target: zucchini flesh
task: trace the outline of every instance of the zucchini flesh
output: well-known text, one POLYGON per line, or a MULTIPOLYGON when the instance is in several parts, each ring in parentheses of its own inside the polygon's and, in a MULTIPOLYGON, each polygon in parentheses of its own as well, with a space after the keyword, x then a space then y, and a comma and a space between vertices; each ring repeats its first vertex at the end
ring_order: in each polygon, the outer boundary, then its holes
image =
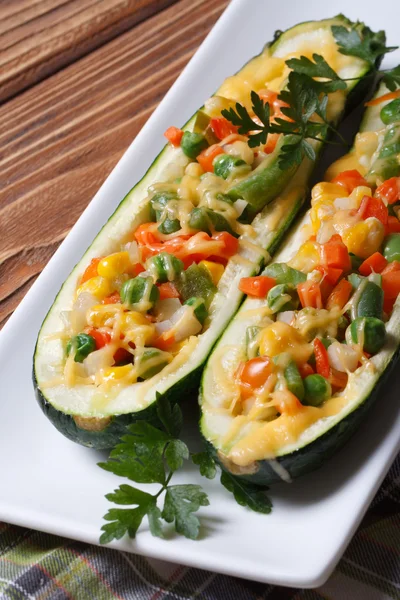
MULTIPOLYGON (((315 469, 325 462, 352 435, 367 411, 379 394, 381 385, 387 378, 395 365, 400 352, 400 296, 398 296, 386 326, 386 341, 380 351, 350 374, 347 385, 342 393, 335 394, 329 407, 322 406, 317 416, 308 422, 307 417, 297 430, 290 429, 290 417, 285 423, 285 416, 272 420, 269 440, 265 428, 263 440, 259 435, 262 425, 234 415, 226 408, 237 392, 234 374, 246 353, 246 333, 249 327, 255 328, 259 326, 266 303, 264 299, 247 298, 214 349, 207 363, 203 374, 199 400, 202 412, 200 424, 201 431, 211 451, 223 468, 240 477, 260 485, 265 485, 298 477, 315 469), (278 445, 274 447, 274 434, 278 434, 278 445)), ((382 151, 387 143, 387 130, 380 118, 380 112, 385 103, 367 108, 351 152, 331 166, 327 174, 328 180, 345 170, 357 169, 374 185, 380 184, 385 178, 378 179, 377 173, 385 173, 386 164, 382 157, 382 151)), ((284 247, 274 258, 275 263, 287 263, 310 235, 310 217, 308 212, 286 241, 284 247)), ((387 152, 387 160, 390 164, 390 176, 400 176, 400 160, 394 160, 392 153, 387 152)), ((376 98, 384 95, 388 90, 382 84, 376 94, 376 98)))
MULTIPOLYGON (((243 277, 255 275, 268 261, 305 200, 307 185, 314 164, 306 158, 295 174, 287 172, 280 176, 278 185, 274 185, 272 193, 264 198, 262 205, 269 204, 252 221, 255 238, 240 237, 238 254, 229 260, 210 309, 211 324, 207 330, 196 338, 192 338, 167 367, 158 374, 142 382, 124 387, 116 386, 106 394, 100 394, 94 385, 79 384, 68 387, 63 383, 55 384, 51 383, 60 372, 65 361, 64 346, 61 339, 63 330, 62 312, 71 308, 77 284, 91 259, 115 252, 139 225, 150 220, 151 209, 147 194, 149 186, 165 179, 166 174, 182 160, 181 150, 167 146, 157 158, 143 178, 126 196, 63 285, 42 326, 37 342, 34 359, 34 384, 38 401, 43 410, 58 429, 73 441, 99 448, 108 448, 116 443, 127 424, 139 418, 155 420, 154 404, 156 393, 167 394, 172 401, 176 401, 198 383, 202 366, 213 346, 240 305, 242 294, 238 289, 238 282, 243 277)), ((224 82, 218 93, 232 100, 248 101, 249 93, 244 82, 250 80, 253 88, 260 89, 261 74, 265 61, 271 67, 270 57, 305 53, 310 48, 333 39, 330 29, 333 24, 352 25, 343 16, 328 20, 301 24, 282 34, 257 57, 248 63, 238 74, 224 82)), ((353 78, 347 91, 356 89, 358 79, 368 73, 368 66, 361 60, 339 54, 336 49, 337 70, 342 77, 353 78)), ((268 181, 276 178, 279 145, 265 165, 260 165, 263 176, 263 189, 268 187, 268 181)), ((329 102, 329 117, 333 123, 339 121, 345 109, 345 94, 335 94, 329 102)), ((271 82, 271 89, 280 90, 285 84, 287 73, 279 72, 271 82)), ((186 124, 185 130, 192 131, 196 121, 196 115, 186 124)), ((314 142, 316 153, 320 152, 322 142, 314 142)))

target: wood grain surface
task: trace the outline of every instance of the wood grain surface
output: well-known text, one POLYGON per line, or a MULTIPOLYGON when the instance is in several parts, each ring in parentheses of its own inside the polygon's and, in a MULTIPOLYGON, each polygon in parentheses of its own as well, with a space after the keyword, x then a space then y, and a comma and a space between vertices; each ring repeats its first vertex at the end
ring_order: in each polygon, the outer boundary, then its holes
POLYGON ((175 2, 174 0, 0 0, 0 101, 7 99, 62 68, 125 31, 134 25, 175 2))
POLYGON ((226 6, 228 0, 182 0, 131 29, 127 32, 0 107, 0 326, 5 322, 125 150, 188 61, 226 6))

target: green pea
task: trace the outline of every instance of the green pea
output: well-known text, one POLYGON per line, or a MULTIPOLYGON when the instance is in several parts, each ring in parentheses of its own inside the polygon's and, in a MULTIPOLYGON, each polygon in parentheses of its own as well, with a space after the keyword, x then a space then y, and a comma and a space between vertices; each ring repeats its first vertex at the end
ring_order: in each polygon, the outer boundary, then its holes
POLYGON ((96 349, 96 344, 95 340, 92 336, 85 333, 80 333, 69 340, 67 344, 66 350, 68 355, 73 351, 75 352, 74 361, 77 362, 82 363, 85 358, 92 352, 96 349))
POLYGON ((185 131, 182 137, 180 145, 185 155, 192 159, 196 159, 196 158, 202 151, 206 149, 209 145, 204 135, 200 133, 185 131))
POLYGON ((241 167, 247 167, 243 170, 251 171, 251 167, 245 163, 245 161, 237 157, 225 154, 221 154, 215 159, 214 164, 214 173, 218 176, 226 179, 230 176, 234 169, 241 167))
POLYGON ((184 302, 185 305, 192 306, 194 310, 194 314, 197 319, 201 325, 203 325, 208 315, 208 311, 206 307, 203 299, 199 297, 192 297, 184 302))
POLYGON ((159 373, 169 362, 168 354, 156 348, 146 348, 142 354, 138 358, 135 362, 138 370, 138 375, 142 380, 148 379, 159 373))
POLYGON ((262 327, 256 326, 248 326, 246 329, 246 351, 248 359, 254 358, 259 355, 259 336, 262 330, 262 327))
MULTIPOLYGON (((151 211, 151 217, 153 220, 160 221, 167 205, 172 201, 178 201, 177 195, 173 192, 169 192, 158 192, 150 199, 151 211)), ((167 217, 159 224, 158 230, 165 235, 177 232, 181 227, 179 219, 171 219, 167 217)))
POLYGON ((304 400, 305 391, 303 381, 301 377, 300 373, 295 362, 291 360, 284 370, 284 376, 286 381, 287 387, 301 402, 304 400))
POLYGON ((207 308, 208 308, 217 290, 208 272, 205 268, 194 263, 184 272, 184 276, 177 280, 174 284, 177 288, 184 302, 192 297, 199 297, 203 299, 207 308))
POLYGON ((321 405, 324 401, 331 397, 332 393, 331 385, 325 378, 318 374, 313 374, 307 376, 303 381, 305 393, 303 404, 317 407, 321 405))
POLYGON ((277 284, 292 284, 297 287, 297 284, 306 281, 307 275, 298 270, 291 268, 287 264, 283 263, 274 263, 267 266, 264 274, 277 280, 277 284))
POLYGON ((381 109, 380 115, 381 119, 386 125, 400 121, 400 97, 392 101, 386 105, 381 109))
POLYGON ((293 284, 279 284, 270 289, 267 295, 267 303, 269 308, 275 313, 282 311, 294 310, 298 307, 299 299, 295 288, 293 284))
POLYGON ((152 277, 145 277, 137 276, 137 277, 127 280, 123 285, 120 292, 121 299, 123 303, 131 307, 140 303, 143 299, 148 300, 149 306, 146 310, 152 308, 159 298, 159 291, 156 285, 154 285, 152 277))
POLYGON ((379 319, 382 317, 384 294, 382 288, 374 282, 364 278, 355 294, 355 300, 353 300, 351 310, 351 317, 353 321, 358 317, 375 317, 379 319))
POLYGON ((363 342, 363 350, 370 354, 376 354, 383 346, 385 342, 386 332, 385 326, 382 320, 372 317, 359 317, 352 322, 346 333, 346 337, 350 337, 349 342, 358 343, 359 335, 363 342))
POLYGON ((363 262, 363 259, 359 257, 352 253, 349 253, 350 256, 352 268, 353 271, 358 271, 358 270, 360 266, 363 262))
POLYGON ((384 242, 383 252, 384 256, 388 262, 400 261, 400 233, 394 233, 389 235, 384 242))
POLYGON ((166 252, 162 252, 159 254, 149 258, 146 262, 146 267, 148 271, 150 271, 157 283, 164 283, 168 281, 172 281, 178 278, 184 270, 184 263, 173 255, 166 252))

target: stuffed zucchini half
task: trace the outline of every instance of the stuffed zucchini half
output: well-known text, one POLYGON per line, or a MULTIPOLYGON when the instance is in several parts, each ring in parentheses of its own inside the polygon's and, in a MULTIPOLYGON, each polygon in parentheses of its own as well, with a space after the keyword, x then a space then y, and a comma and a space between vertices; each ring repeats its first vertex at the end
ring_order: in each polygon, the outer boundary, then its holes
POLYGON ((249 295, 210 356, 203 375, 200 399, 202 412, 201 431, 223 468, 256 484, 265 485, 297 477, 318 467, 348 439, 379 392, 380 386, 397 360, 400 340, 400 152, 400 91, 390 94, 382 84, 374 100, 370 102, 351 152, 332 165, 324 182, 317 184, 312 191, 311 207, 281 251, 259 277, 242 280, 240 286, 249 295))
MULTIPOLYGON (((228 78, 182 130, 172 127, 165 132, 169 142, 143 178, 127 195, 64 283, 40 330, 34 357, 34 383, 38 400, 44 412, 61 432, 74 441, 98 448, 113 447, 129 423, 137 419, 154 420, 156 394, 166 394, 173 402, 188 394, 194 385, 198 385, 202 366, 214 344, 238 308, 243 296, 238 284, 241 278, 257 274, 270 257, 304 200, 313 161, 305 158, 301 165, 284 170, 278 166, 286 142, 279 136, 255 148, 248 147, 248 136, 238 134, 237 127, 221 116, 221 111, 239 103, 251 110, 250 92, 255 91, 269 104, 271 115, 284 117, 278 94, 286 85, 290 70, 285 60, 319 51, 341 77, 349 79, 348 88, 328 95, 327 119, 334 124, 339 120, 358 82, 369 70, 368 64, 358 58, 341 54, 331 32, 332 25, 353 26, 342 16, 330 20, 301 24, 283 33, 232 77, 228 78)), ((316 155, 323 143, 313 139, 316 155)))

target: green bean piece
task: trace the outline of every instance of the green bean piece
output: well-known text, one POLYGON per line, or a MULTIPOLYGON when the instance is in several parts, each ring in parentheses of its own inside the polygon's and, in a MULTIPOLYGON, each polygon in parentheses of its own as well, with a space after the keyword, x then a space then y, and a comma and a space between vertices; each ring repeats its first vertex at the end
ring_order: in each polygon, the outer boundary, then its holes
POLYGON ((383 253, 384 256, 388 262, 400 261, 400 233, 393 233, 386 238, 384 242, 383 253))
POLYGON ((197 319, 201 325, 203 325, 208 315, 208 311, 206 307, 203 299, 199 297, 192 297, 184 302, 185 305, 192 306, 194 314, 197 319))
POLYGON ((137 277, 127 280, 123 285, 120 292, 121 299, 123 303, 128 305, 131 309, 135 305, 140 304, 143 300, 147 301, 149 305, 145 309, 146 311, 153 307, 159 298, 159 291, 156 285, 154 285, 152 277, 145 277, 137 276, 137 277))
POLYGON ((96 344, 95 340, 91 335, 85 333, 81 333, 71 338, 68 342, 66 348, 67 356, 73 351, 75 352, 74 361, 77 362, 82 363, 85 358, 92 352, 96 349, 96 344))
POLYGON ((251 359, 259 356, 259 335, 263 328, 258 326, 248 326, 246 330, 246 350, 247 358, 251 359))
POLYGON ((290 310, 295 310, 299 304, 299 299, 295 288, 293 284, 278 284, 269 290, 267 297, 267 303, 269 308, 275 313, 290 310))
POLYGON ((173 281, 179 277, 184 270, 184 263, 173 255, 166 252, 162 252, 146 260, 146 268, 153 276, 156 283, 164 283, 168 281, 173 281))
POLYGON ((370 354, 376 354, 383 346, 385 342, 386 334, 385 326, 382 320, 372 317, 359 317, 353 321, 346 332, 346 338, 348 338, 348 343, 359 343, 359 340, 362 340, 363 346, 363 350, 370 354))
POLYGON ((312 406, 317 407, 321 405, 324 401, 331 397, 332 393, 331 385, 325 378, 318 374, 313 374, 307 376, 303 381, 305 396, 303 402, 303 404, 312 406))
POLYGON ((158 228, 160 232, 166 235, 177 232, 181 227, 179 219, 172 219, 168 217, 163 218, 164 210, 171 201, 178 201, 177 195, 173 192, 169 192, 158 192, 151 198, 150 202, 152 214, 152 219, 158 222, 163 219, 158 228))
POLYGON ((138 369, 138 374, 139 378, 145 380, 151 378, 162 370, 169 362, 168 354, 156 348, 146 348, 142 354, 134 361, 138 369))
POLYGON ((305 392, 304 384, 297 366, 295 361, 291 360, 284 370, 284 375, 288 389, 292 393, 302 402, 304 400, 305 392))
POLYGON ((202 151, 206 149, 209 145, 204 135, 200 133, 185 131, 182 137, 181 143, 180 145, 185 155, 194 160, 202 151))
POLYGON ((387 125, 400 121, 400 98, 396 98, 381 109, 380 116, 381 120, 387 125))
POLYGON ((219 232, 222 231, 226 231, 235 237, 239 237, 237 233, 233 229, 225 217, 220 213, 204 207, 196 207, 190 212, 189 224, 190 228, 196 230, 203 231, 210 235, 212 234, 212 230, 219 232))
POLYGON ((383 309, 384 294, 382 288, 375 283, 364 278, 354 296, 351 308, 351 317, 353 321, 358 317, 375 317, 381 320, 383 309))
POLYGON ((267 266, 264 274, 277 280, 277 284, 291 284, 296 287, 298 283, 306 281, 307 276, 302 272, 292 268, 284 263, 274 263, 267 266))
POLYGON ((226 180, 230 176, 233 171, 239 167, 243 170, 250 171, 251 168, 244 160, 234 156, 226 154, 220 154, 214 161, 214 174, 226 180))
POLYGON ((206 268, 205 268, 194 263, 182 273, 182 277, 174 282, 184 302, 192 297, 199 297, 203 299, 206 307, 208 309, 217 289, 212 280, 206 268))

